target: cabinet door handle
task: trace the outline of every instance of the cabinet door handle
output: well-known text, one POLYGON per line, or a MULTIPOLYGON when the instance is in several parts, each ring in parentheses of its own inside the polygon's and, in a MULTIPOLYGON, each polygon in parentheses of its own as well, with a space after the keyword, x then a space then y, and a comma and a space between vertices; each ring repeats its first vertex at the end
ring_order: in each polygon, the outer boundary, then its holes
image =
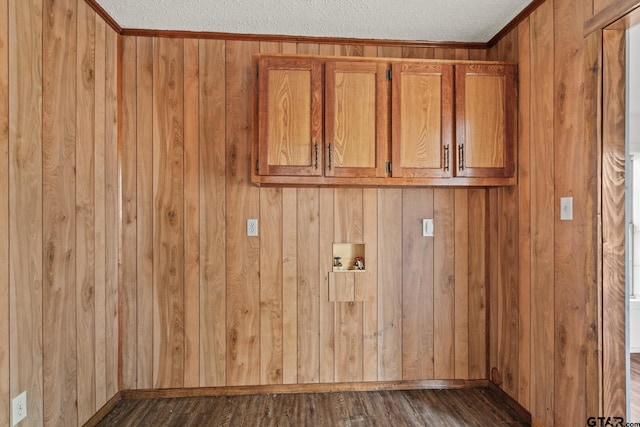
POLYGON ((445 164, 444 169, 445 171, 449 171, 450 163, 450 149, 448 143, 445 147, 445 164))
POLYGON ((314 163, 315 169, 318 169, 319 163, 318 143, 317 141, 316 141, 314 145, 315 161, 314 163))
POLYGON ((463 170, 465 169, 464 152, 464 144, 461 144, 458 149, 459 165, 459 170, 463 170))
POLYGON ((328 144, 328 169, 331 170, 332 168, 332 143, 328 144))

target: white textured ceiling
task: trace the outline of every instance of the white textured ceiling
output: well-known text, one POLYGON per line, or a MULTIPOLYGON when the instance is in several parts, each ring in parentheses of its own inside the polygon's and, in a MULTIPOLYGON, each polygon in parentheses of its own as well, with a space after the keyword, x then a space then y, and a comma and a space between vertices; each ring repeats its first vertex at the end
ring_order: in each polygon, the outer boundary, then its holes
POLYGON ((532 0, 217 0, 96 0, 123 29, 173 30, 299 36, 380 39, 422 41, 487 42, 529 4, 532 0))

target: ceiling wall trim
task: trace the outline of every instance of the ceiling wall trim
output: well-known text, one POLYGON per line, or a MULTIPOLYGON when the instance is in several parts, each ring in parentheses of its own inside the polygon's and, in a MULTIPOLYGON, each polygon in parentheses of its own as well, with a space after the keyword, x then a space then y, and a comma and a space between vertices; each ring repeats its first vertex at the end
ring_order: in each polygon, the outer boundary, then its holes
POLYGON ((123 29, 95 0, 84 0, 99 16, 103 18, 108 25, 119 34, 122 34, 123 29))
POLYGON ((486 45, 490 48, 497 44, 501 39, 514 29, 525 19, 532 13, 541 5, 547 0, 534 0, 524 9, 497 33, 486 45))
MULTIPOLYGON (((125 36, 133 36, 179 38, 217 39, 224 40, 242 40, 280 42, 314 43, 352 45, 370 45, 396 47, 450 48, 455 49, 487 49, 497 44, 499 40, 516 27, 546 0, 535 0, 513 19, 488 42, 458 42, 436 41, 418 41, 375 39, 341 38, 331 37, 296 36, 280 35, 245 34, 218 32, 205 32, 135 29, 123 28, 94 0, 85 0, 85 2, 119 34, 125 36)), ((624 3, 637 2, 639 0, 624 0, 624 3)))

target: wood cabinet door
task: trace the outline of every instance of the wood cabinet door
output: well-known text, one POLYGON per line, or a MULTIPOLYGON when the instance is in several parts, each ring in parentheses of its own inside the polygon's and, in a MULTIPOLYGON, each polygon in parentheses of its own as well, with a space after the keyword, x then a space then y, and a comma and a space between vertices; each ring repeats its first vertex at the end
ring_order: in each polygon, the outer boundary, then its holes
POLYGON ((456 176, 475 177, 512 177, 515 169, 515 154, 517 131, 516 125, 517 115, 516 65, 502 64, 461 64, 456 66, 455 86, 456 94, 456 176))
POLYGON ((381 63, 352 62, 327 62, 325 68, 325 144, 326 162, 325 175, 331 177, 386 177, 386 161, 388 157, 388 83, 386 77, 387 64, 381 63))
POLYGON ((320 62, 306 58, 262 58, 259 62, 258 116, 259 126, 259 175, 294 175, 311 176, 322 175, 323 166, 322 161, 322 68, 320 62))
POLYGON ((452 176, 453 124, 453 65, 446 64, 393 63, 392 68, 392 177, 448 177, 452 176))

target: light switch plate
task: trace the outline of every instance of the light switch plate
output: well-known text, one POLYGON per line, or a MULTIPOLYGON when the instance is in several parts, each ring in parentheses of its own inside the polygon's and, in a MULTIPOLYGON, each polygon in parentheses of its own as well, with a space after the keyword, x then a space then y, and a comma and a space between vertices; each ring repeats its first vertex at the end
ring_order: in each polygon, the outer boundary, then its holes
POLYGON ((422 222, 422 235, 426 237, 430 237, 434 236, 434 224, 433 219, 423 219, 422 222))
POLYGON ((573 220, 573 197, 562 197, 560 200, 560 220, 573 220))

